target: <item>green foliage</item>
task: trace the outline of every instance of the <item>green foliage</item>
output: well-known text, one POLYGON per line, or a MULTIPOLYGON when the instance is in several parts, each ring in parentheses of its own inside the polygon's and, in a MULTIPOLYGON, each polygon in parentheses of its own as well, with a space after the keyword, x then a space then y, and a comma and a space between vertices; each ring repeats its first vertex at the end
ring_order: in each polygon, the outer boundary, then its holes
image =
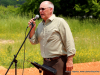
POLYGON ((76 11, 81 11, 81 9, 79 5, 77 3, 75 6, 76 11))
MULTIPOLYGON (((31 12, 34 14, 39 14, 39 11, 38 11, 40 3, 45 0, 27 0, 20 8, 21 13, 24 13, 25 15, 25 11, 27 14, 31 12)), ((60 0, 49 0, 55 4, 55 9, 59 9, 60 6, 59 5, 60 0)))
POLYGON ((100 42, 99 44, 100 39, 99 39, 100 37, 99 32, 100 34, 99 30, 100 24, 99 20, 93 19, 86 19, 82 21, 76 19, 72 19, 68 18, 70 19, 66 19, 68 23, 69 24, 72 31, 75 43, 76 50, 76 54, 74 58, 74 63, 83 63, 87 62, 100 61, 100 58, 96 58, 98 57, 100 52, 99 50, 100 48, 99 46, 100 42))
POLYGON ((18 4, 22 4, 27 0, 0 0, 0 5, 2 5, 6 7, 9 5, 18 6, 18 4))
POLYGON ((0 18, 7 18, 11 15, 13 15, 13 16, 19 13, 18 12, 18 10, 17 12, 18 8, 14 8, 16 7, 10 5, 6 7, 1 5, 0 6, 0 18))
MULTIPOLYGON (((11 40, 9 41, 13 40, 15 42, 13 43, 8 43, 10 42, 4 43, 6 44, 0 42, 0 61, 1 59, 0 65, 4 66, 4 67, 8 68, 14 56, 14 54, 16 54, 23 41, 26 27, 27 27, 28 23, 28 21, 38 13, 37 9, 39 8, 39 4, 44 0, 36 0, 38 1, 32 0, 28 0, 19 8, 21 9, 15 7, 11 5, 7 5, 7 7, 0 5, 0 40, 5 40, 3 41, 11 40), (21 12, 21 17, 19 14, 20 10, 21 12), (6 63, 7 62, 9 63, 6 63)), ((70 26, 75 42, 76 50, 77 50, 76 54, 74 58, 74 63, 90 62, 95 61, 100 61, 100 50, 99 52, 100 46, 99 48, 100 42, 99 43, 100 39, 100 24, 99 19, 86 19, 81 21, 77 19, 65 17, 63 17, 68 23, 70 26)), ((57 15, 62 14, 66 16, 70 16, 72 17, 78 15, 79 15, 83 16, 84 14, 87 15, 92 15, 96 18, 99 18, 100 16, 99 11, 100 13, 100 1, 94 0, 86 0, 81 2, 81 0, 74 0, 76 2, 72 2, 74 1, 72 0, 67 0, 67 3, 66 3, 66 0, 50 0, 54 3, 55 7, 55 13, 57 13, 57 15)), ((42 58, 40 54, 40 48, 39 44, 34 46, 30 44, 29 40, 26 40, 27 47, 26 48, 25 53, 26 51, 25 57, 26 55, 26 60, 33 61, 33 62, 35 61, 41 64, 42 64, 42 58)), ((23 47, 19 54, 17 58, 18 60, 18 68, 22 68, 23 60, 24 52, 24 48, 23 47)), ((26 61, 25 64, 25 68, 32 67, 34 66, 30 64, 30 63, 26 61)), ((40 24, 41 19, 40 20, 36 20, 37 26, 39 22, 40 24)), ((11 67, 14 68, 14 65, 11 67)))
MULTIPOLYGON (((82 0, 84 1, 78 0, 48 0, 50 1, 54 4, 55 8, 54 14, 55 13, 57 15, 61 15, 73 17, 76 16, 87 16, 88 17, 92 15, 93 16, 95 17, 93 18, 99 18, 100 14, 99 15, 100 11, 100 1, 94 0, 82 0)), ((28 0, 21 6, 20 11, 21 9, 21 13, 25 13, 26 11, 27 14, 31 12, 30 11, 35 14, 38 14, 39 13, 37 9, 38 9, 40 4, 43 0, 28 0)))
POLYGON ((93 6, 92 5, 92 10, 96 12, 93 12, 93 14, 96 18, 100 18, 100 0, 98 3, 97 0, 92 0, 93 6))
POLYGON ((12 47, 10 46, 8 46, 7 50, 9 54, 11 53, 12 49, 12 47))
POLYGON ((78 15, 85 16, 83 15, 87 16, 91 16, 90 15, 94 16, 94 18, 100 18, 99 14, 100 16, 99 12, 100 14, 100 1, 94 0, 86 0, 82 3, 79 3, 75 4, 75 9, 78 14, 78 15))
MULTIPOLYGON (((14 56, 18 51, 21 45, 24 40, 25 36, 25 31, 28 24, 28 22, 31 18, 22 17, 18 16, 13 16, 9 15, 11 16, 7 18, 4 18, 0 19, 0 24, 1 22, 0 27, 0 58, 1 62, 0 60, 0 65, 5 67, 8 68, 8 67, 11 63, 12 59, 13 61, 14 56)), ((28 62, 26 60, 31 61, 35 62, 33 61, 35 61, 41 64, 42 64, 42 58, 41 58, 39 45, 36 45, 34 46, 30 44, 29 40, 26 40, 26 45, 25 52, 26 52, 25 56, 26 56, 25 68, 34 66, 32 65, 28 62)), ((23 67, 23 63, 24 59, 23 60, 24 56, 24 46, 23 46, 20 52, 17 57, 18 63, 18 68, 22 68, 23 67)), ((37 24, 38 23, 42 20, 37 20, 37 24)), ((29 29, 29 27, 27 31, 26 35, 28 33, 29 29)), ((15 67, 13 63, 12 68, 14 68, 15 67)))
MULTIPOLYGON (((32 12, 32 14, 36 14, 40 13, 36 10, 39 8, 39 4, 41 3, 41 0, 27 0, 20 8, 21 15, 23 12, 25 15, 25 12, 28 16, 28 13, 32 12)), ((42 0, 42 1, 43 1, 44 0, 42 0)), ((34 15, 32 15, 32 16, 33 16, 34 15)))
MULTIPOLYGON (((99 18, 100 20, 100 1, 98 0, 81 0, 83 1, 79 0, 48 0, 50 1, 54 4, 55 8, 54 7, 54 11, 55 9, 54 14, 58 15, 56 16, 60 15, 72 17, 79 16, 81 17, 86 16, 87 18, 92 15, 94 18, 99 18)), ((0 0, 0 5, 6 6, 6 7, 10 5, 12 6, 13 5, 15 7, 20 7, 20 8, 17 12, 21 14, 22 16, 26 16, 27 15, 28 17, 30 13, 33 14, 33 15, 30 16, 32 17, 35 15, 34 14, 39 14, 39 13, 38 9, 41 2, 45 0, 0 0)))
MULTIPOLYGON (((60 16, 61 17, 62 17, 66 20, 70 27, 72 32, 75 43, 76 50, 76 54, 74 58, 74 63, 80 63, 87 62, 100 61, 100 45, 100 38, 100 23, 98 19, 88 19, 81 21, 77 19, 60 16)), ((25 31, 28 24, 28 22, 31 18, 24 17, 18 16, 11 16, 7 18, 4 18, 0 19, 0 49, 0 65, 6 67, 4 68, 8 68, 10 65, 14 57, 14 56, 18 51, 21 45, 24 40, 25 36, 25 31), (1 42, 2 41, 6 41, 5 43, 1 42), (12 41, 14 42, 11 42, 12 41)), ((31 63, 28 62, 28 61, 37 62, 37 63, 42 64, 43 58, 41 56, 40 50, 40 46, 39 44, 35 45, 31 45, 28 39, 26 41, 25 51, 25 68, 34 67, 31 63), (28 60, 27 62, 26 60, 28 60)), ((18 63, 18 68, 22 68, 23 67, 24 55, 24 46, 23 46, 17 57, 18 63)), ((40 20, 36 20, 36 24, 38 25, 41 21, 41 18, 40 20)), ((14 63, 11 68, 15 68, 14 63)), ((27 32, 28 34, 29 29, 29 27, 27 32)))

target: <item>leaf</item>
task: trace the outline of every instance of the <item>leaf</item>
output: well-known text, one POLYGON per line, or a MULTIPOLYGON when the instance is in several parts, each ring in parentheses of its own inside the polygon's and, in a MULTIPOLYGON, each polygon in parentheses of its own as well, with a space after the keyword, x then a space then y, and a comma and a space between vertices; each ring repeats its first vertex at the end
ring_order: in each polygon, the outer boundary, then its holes
POLYGON ((75 6, 76 11, 81 11, 81 7, 77 4, 75 6))
POLYGON ((85 10, 84 8, 85 13, 88 13, 89 11, 90 10, 86 8, 85 10))

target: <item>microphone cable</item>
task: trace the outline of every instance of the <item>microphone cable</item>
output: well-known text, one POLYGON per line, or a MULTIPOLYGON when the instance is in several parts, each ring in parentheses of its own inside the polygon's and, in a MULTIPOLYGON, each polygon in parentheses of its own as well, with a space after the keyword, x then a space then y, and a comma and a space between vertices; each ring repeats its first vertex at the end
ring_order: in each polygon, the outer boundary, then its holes
MULTIPOLYGON (((24 74, 24 67, 25 59, 25 55, 26 43, 24 43, 24 56, 23 67, 22 75, 24 74)), ((28 28, 27 26, 25 33, 25 39, 26 37, 26 33, 28 28)))
MULTIPOLYGON (((25 49, 26 47, 24 42, 24 56, 23 67, 22 75, 24 74, 24 69, 25 57, 25 49)), ((34 19, 33 18, 34 21, 39 18, 39 15, 36 15, 34 19)), ((28 25, 25 32, 25 39, 26 37, 26 33, 29 25, 28 25)), ((32 25, 34 24, 32 23, 31 23, 32 25)))

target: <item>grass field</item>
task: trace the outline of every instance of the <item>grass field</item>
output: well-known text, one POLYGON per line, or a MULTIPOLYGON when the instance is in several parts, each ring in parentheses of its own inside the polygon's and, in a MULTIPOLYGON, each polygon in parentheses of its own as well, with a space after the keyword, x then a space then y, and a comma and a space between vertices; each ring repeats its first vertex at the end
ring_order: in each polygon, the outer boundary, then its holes
MULTIPOLYGON (((99 47, 100 43, 100 22, 98 20, 92 19, 86 19, 81 21, 77 19, 71 18, 73 19, 69 18, 63 17, 68 23, 70 27, 74 38, 76 49, 76 54, 74 58, 74 63, 91 62, 96 61, 100 61, 100 45, 99 47)), ((23 41, 24 41, 26 28, 30 19, 30 18, 23 17, 17 16, 11 16, 7 18, 0 19, 0 66, 5 66, 3 67, 8 68, 14 57, 14 56, 18 51, 23 41), (2 43, 3 41, 7 41, 6 43, 2 43)), ((34 61, 40 63, 38 64, 42 64, 42 58, 41 56, 39 44, 35 45, 31 45, 28 39, 27 38, 25 45, 25 60, 28 60, 34 62, 34 61)), ((24 55, 24 46, 23 46, 19 53, 17 57, 18 63, 18 68, 22 68, 23 67, 24 55)), ((34 66, 29 63, 30 62, 25 61, 25 68, 32 67, 34 66)), ((37 24, 42 20, 40 19, 38 20, 36 20, 36 24, 37 24)), ((13 64, 11 68, 13 68, 15 67, 14 64, 13 64)), ((29 30, 28 28, 27 32, 27 34, 29 30)))

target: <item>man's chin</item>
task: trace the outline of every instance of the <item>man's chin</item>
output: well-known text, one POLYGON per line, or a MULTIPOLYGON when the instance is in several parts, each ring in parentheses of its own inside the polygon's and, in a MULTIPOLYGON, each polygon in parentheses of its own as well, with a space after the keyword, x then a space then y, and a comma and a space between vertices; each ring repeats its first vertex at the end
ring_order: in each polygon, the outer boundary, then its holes
POLYGON ((43 16, 40 17, 43 19, 45 19, 45 17, 43 16))

